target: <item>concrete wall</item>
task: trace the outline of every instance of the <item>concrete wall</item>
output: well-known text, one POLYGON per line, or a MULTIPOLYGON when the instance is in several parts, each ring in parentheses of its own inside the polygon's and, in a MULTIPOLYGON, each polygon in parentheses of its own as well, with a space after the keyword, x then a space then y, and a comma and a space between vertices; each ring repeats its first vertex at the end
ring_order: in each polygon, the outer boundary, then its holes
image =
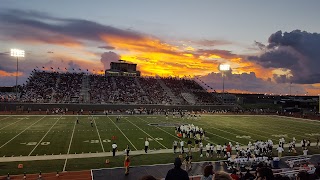
POLYGON ((199 110, 203 109, 207 110, 220 109, 232 109, 235 107, 231 105, 192 105, 194 106, 186 105, 138 105, 116 104, 51 104, 47 103, 43 104, 27 103, 0 103, 0 111, 15 111, 21 107, 22 107, 24 111, 28 110, 29 107, 33 111, 38 111, 40 108, 43 112, 47 109, 60 108, 68 108, 69 111, 77 111, 80 109, 82 109, 86 111, 92 110, 97 111, 109 110, 130 109, 142 108, 153 109, 173 109, 194 110, 199 110))

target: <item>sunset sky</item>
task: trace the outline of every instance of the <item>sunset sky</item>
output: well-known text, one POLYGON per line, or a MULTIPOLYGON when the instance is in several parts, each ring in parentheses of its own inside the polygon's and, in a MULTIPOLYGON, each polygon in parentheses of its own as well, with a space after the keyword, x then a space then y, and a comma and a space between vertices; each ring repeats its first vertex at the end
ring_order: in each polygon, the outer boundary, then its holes
POLYGON ((224 1, 206 0, 201 1, 187 0, 164 0, 160 1, 140 0, 136 1, 76 0, 53 1, 49 0, 1 0, 0 17, 0 86, 10 86, 15 85, 15 79, 16 59, 9 55, 10 48, 24 49, 27 57, 19 59, 20 68, 19 73, 19 84, 23 84, 32 70, 38 67, 48 69, 52 68, 71 71, 75 69, 89 70, 92 74, 108 68, 111 61, 122 59, 130 62, 137 63, 142 75, 155 76, 196 76, 217 91, 221 91, 222 85, 222 79, 217 68, 219 64, 230 64, 233 72, 226 76, 225 87, 228 92, 241 92, 287 94, 299 94, 316 95, 320 94, 320 25, 319 21, 320 13, 320 0, 310 0, 306 3, 300 0, 271 0, 267 1, 245 0, 224 1))

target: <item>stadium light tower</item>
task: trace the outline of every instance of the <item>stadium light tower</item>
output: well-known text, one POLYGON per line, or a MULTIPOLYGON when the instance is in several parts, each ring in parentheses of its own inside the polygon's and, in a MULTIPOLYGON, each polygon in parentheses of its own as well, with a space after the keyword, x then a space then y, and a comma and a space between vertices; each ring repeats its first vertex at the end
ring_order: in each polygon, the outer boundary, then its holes
POLYGON ((23 50, 15 49, 11 49, 11 55, 12 57, 16 57, 17 62, 16 67, 16 90, 15 88, 16 92, 16 97, 18 100, 18 85, 17 87, 18 83, 18 69, 19 71, 18 67, 19 69, 18 62, 18 58, 21 57, 25 57, 25 51, 23 50))
POLYGON ((222 74, 223 85, 223 89, 222 93, 224 93, 224 77, 226 72, 230 71, 230 65, 228 64, 220 64, 219 66, 219 70, 222 74))

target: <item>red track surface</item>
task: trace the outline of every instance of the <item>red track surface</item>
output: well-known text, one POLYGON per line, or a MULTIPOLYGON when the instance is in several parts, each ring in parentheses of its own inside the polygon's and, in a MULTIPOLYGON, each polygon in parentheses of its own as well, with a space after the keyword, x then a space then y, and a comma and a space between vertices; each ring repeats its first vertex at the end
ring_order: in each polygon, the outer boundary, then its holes
MULTIPOLYGON (((76 171, 72 172, 61 172, 57 178, 56 173, 42 173, 42 180, 91 180, 91 171, 76 171)), ((27 180, 38 180, 39 178, 39 174, 27 174, 26 177, 27 180)), ((10 178, 10 180, 23 180, 23 175, 11 175, 10 178)), ((1 175, 0 180, 7 180, 7 176, 2 176, 1 175)))

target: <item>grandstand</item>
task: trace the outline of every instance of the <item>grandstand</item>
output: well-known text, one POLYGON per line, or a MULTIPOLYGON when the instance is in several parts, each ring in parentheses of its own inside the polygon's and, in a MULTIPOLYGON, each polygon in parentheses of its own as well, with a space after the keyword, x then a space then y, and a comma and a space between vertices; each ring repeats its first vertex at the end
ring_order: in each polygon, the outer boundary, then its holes
MULTIPOLYGON (((191 179, 200 179, 204 169, 211 161, 216 171, 218 169, 231 173, 236 168, 239 176, 250 167, 252 175, 259 165, 272 167, 275 175, 295 177, 301 170, 301 166, 309 165, 308 173, 313 174, 320 159, 318 155, 293 158, 287 157, 280 159, 280 169, 272 163, 272 157, 277 157, 277 142, 283 138, 287 139, 283 147, 285 156, 292 156, 301 155, 306 151, 302 147, 307 146, 308 154, 320 154, 317 142, 320 137, 318 130, 320 117, 314 114, 284 112, 273 103, 285 100, 261 95, 249 95, 254 106, 249 108, 242 107, 234 101, 228 101, 226 97, 235 95, 226 93, 222 94, 207 91, 206 87, 196 79, 186 78, 160 77, 144 77, 134 70, 135 75, 115 72, 108 70, 108 76, 80 72, 53 72, 34 70, 24 85, 19 87, 18 98, 12 89, 0 91, 0 168, 0 175, 29 173, 28 177, 33 178, 39 177, 39 171, 44 172, 42 179, 104 179, 108 178, 119 179, 138 179, 143 175, 152 175, 160 179, 165 177, 175 158, 179 156, 187 156, 183 153, 173 154, 172 144, 174 140, 187 142, 192 140, 192 146, 191 150, 194 162, 192 169, 187 171, 191 179), (194 143, 198 136, 182 131, 176 132, 176 128, 182 125, 204 129, 206 134, 201 140, 204 144, 202 156, 194 143), (214 147, 228 143, 235 145, 231 147, 230 156, 217 157, 217 149, 214 149, 214 156, 207 156, 205 152, 208 144, 214 147), (123 153, 128 144, 132 150, 131 155, 134 165, 128 177, 123 176, 123 153), (116 142, 118 146, 117 156, 112 157, 111 148, 111 142, 116 142), (260 150, 257 154, 256 147, 270 146, 270 140, 274 145, 271 151, 260 150), (296 152, 288 152, 293 137, 297 141, 296 152), (143 151, 145 138, 150 141, 150 149, 147 154, 143 151), (287 162, 297 162, 292 169, 287 162), (269 105, 262 108, 258 106, 260 102, 269 105), (251 141, 254 147, 249 153, 246 148, 251 149, 251 141), (16 167, 24 165, 22 169, 16 167), (302 118, 316 119, 308 120, 302 118)), ((304 101, 304 106, 315 105, 313 100, 304 101)), ((11 176, 11 179, 22 179, 23 175, 11 176)), ((243 98, 247 96, 240 93, 239 97, 243 98)))
MULTIPOLYGON (((39 71, 35 70, 30 76, 25 85, 21 87, 20 102, 43 103, 76 103, 109 104, 156 104, 179 105, 207 105, 222 104, 216 94, 208 92, 193 80, 189 79, 154 77, 111 76, 106 76, 81 73, 63 73, 39 71)), ((10 101, 14 101, 16 98, 10 98, 10 101)))

